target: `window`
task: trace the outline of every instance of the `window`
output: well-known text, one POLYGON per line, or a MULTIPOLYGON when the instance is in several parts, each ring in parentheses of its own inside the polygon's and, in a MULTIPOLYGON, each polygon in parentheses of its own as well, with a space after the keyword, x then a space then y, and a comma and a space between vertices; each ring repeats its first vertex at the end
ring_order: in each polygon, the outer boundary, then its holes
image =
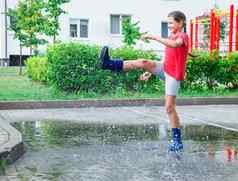
POLYGON ((89 20, 87 19, 81 19, 71 18, 70 21, 70 37, 73 38, 88 38, 88 28, 89 20))
POLYGON ((129 19, 131 22, 131 16, 125 15, 122 16, 122 21, 127 20, 125 19, 129 19))
POLYGON ((168 23, 166 22, 162 22, 161 25, 161 36, 164 38, 168 38, 168 23))
POLYGON ((120 34, 120 16, 118 15, 111 15, 111 33, 114 34, 120 34))
POLYGON ((85 19, 81 19, 80 22, 80 37, 83 38, 88 38, 88 20, 85 19))
POLYGON ((78 28, 77 24, 70 24, 70 37, 74 38, 78 37, 77 32, 78 32, 78 28))
POLYGON ((131 16, 127 15, 111 15, 110 18, 110 30, 111 34, 121 34, 122 30, 122 24, 123 20, 128 19, 128 17, 131 21, 131 16))
POLYGON ((187 27, 185 22, 185 25, 183 29, 184 32, 187 33, 187 27))

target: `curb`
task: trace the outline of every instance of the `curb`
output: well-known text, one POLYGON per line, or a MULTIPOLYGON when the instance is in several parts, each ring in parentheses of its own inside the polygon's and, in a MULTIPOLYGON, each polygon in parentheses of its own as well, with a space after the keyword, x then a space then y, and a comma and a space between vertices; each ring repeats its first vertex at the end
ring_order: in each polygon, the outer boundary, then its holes
POLYGON ((1 116, 0 119, 0 127, 6 131, 8 135, 8 139, 4 143, 0 145, 0 160, 5 160, 7 164, 10 164, 14 162, 20 158, 24 153, 24 148, 22 140, 22 137, 21 133, 9 124, 4 122, 4 119, 1 119, 1 116))
MULTIPOLYGON (((9 102, 11 101, 4 102, 0 102, 0 110, 24 109, 41 109, 64 108, 73 108, 94 107, 106 107, 119 106, 117 107, 124 106, 164 106, 166 100, 162 99, 129 99, 107 100, 102 100, 98 99, 96 100, 88 100, 54 101, 19 101, 9 102)), ((197 97, 193 98, 178 98, 175 103, 179 106, 190 105, 219 105, 238 104, 238 97, 197 97)))

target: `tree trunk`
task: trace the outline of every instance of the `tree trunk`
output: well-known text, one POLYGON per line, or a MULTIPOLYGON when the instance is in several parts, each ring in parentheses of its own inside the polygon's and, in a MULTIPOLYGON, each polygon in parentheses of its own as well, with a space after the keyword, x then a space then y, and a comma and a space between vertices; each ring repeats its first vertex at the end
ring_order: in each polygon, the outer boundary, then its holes
POLYGON ((22 45, 20 43, 20 64, 19 75, 22 75, 22 45))
POLYGON ((53 43, 57 42, 56 41, 56 35, 54 35, 53 38, 53 43))
MULTIPOLYGON (((54 34, 53 37, 53 43, 56 43, 56 34, 54 34)), ((54 18, 55 23, 56 22, 58 22, 58 17, 56 15, 54 18)))
POLYGON ((30 46, 30 56, 32 56, 32 46, 30 46))

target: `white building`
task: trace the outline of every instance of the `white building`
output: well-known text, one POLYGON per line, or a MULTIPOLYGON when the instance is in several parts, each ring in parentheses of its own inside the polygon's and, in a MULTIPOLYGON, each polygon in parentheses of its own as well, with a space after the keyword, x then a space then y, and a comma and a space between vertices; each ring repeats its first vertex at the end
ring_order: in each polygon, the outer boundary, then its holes
MULTIPOLYGON (((133 22, 141 21, 140 22, 141 31, 148 31, 150 34, 167 35, 168 31, 167 30, 166 18, 168 13, 174 10, 178 10, 183 11, 186 15, 188 20, 196 16, 200 15, 209 10, 216 4, 221 8, 229 8, 229 5, 233 3, 237 9, 238 4, 238 0, 201 0, 197 1, 189 0, 99 0, 101 1, 93 0, 71 0, 71 2, 65 5, 64 9, 68 12, 60 17, 61 28, 58 39, 68 42, 69 41, 77 41, 102 45, 108 45, 112 47, 117 47, 122 45, 121 22, 122 19, 129 16, 133 22)), ((13 33, 8 30, 6 32, 5 9, 5 2, 7 2, 7 8, 14 8, 18 0, 0 0, 0 60, 9 59, 10 55, 19 55, 19 42, 13 39, 13 33)), ((152 49, 158 52, 162 51, 164 47, 157 43, 146 44, 139 41, 136 46, 139 48, 148 49, 152 49)), ((23 54, 29 54, 29 50, 24 48, 23 54)), ((189 33, 189 25, 187 29, 189 33)))

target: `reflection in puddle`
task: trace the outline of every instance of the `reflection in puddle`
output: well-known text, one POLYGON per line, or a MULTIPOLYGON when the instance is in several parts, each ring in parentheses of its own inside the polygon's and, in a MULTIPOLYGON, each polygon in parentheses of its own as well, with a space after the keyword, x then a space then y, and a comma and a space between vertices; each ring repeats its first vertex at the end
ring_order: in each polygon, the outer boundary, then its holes
POLYGON ((238 155, 238 133, 215 127, 204 125, 187 125, 183 127, 183 137, 185 149, 181 160, 176 160, 167 153, 167 141, 170 135, 167 125, 119 125, 97 124, 87 124, 67 122, 51 121, 43 122, 30 122, 14 123, 13 126, 23 133, 23 137, 27 153, 15 165, 17 169, 17 173, 18 177, 22 177, 31 178, 35 177, 47 180, 84 180, 89 181, 93 180, 102 181, 161 180, 165 181, 170 180, 187 180, 191 181, 200 180, 235 180, 238 166, 237 153, 238 155))

